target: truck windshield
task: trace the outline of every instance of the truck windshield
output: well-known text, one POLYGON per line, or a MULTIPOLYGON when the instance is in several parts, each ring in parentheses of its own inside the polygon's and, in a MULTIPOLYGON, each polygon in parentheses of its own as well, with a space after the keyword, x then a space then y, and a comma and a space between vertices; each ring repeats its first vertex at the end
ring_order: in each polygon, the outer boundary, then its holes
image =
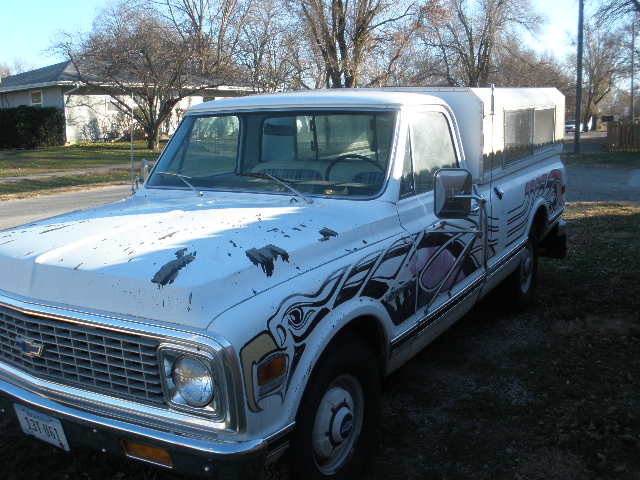
POLYGON ((190 115, 185 118, 165 150, 153 174, 147 182, 147 187, 188 188, 179 176, 185 177, 195 188, 208 190, 292 193, 282 182, 293 187, 302 194, 345 197, 369 197, 379 193, 385 182, 395 123, 396 113, 392 111, 305 111, 301 112, 257 112, 217 115, 190 115))

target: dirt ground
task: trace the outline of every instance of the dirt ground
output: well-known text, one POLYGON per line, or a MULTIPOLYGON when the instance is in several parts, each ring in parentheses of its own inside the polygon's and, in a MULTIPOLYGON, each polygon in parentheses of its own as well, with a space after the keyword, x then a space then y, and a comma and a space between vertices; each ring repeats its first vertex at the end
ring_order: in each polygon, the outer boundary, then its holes
MULTIPOLYGON (((386 381, 378 452, 372 457, 366 478, 372 480, 403 479, 554 480, 605 479, 640 480, 640 296, 637 291, 640 284, 640 203, 571 203, 566 214, 570 228, 570 255, 565 261, 545 260, 540 263, 538 306, 517 316, 504 307, 504 299, 498 294, 484 301, 455 326, 386 381)), ((150 467, 89 452, 66 453, 22 435, 16 425, 0 420, 0 462, 3 479, 98 479, 121 480, 146 479, 166 480, 182 478, 150 467)))
POLYGON ((638 259, 629 260, 640 252, 637 235, 640 231, 640 208, 635 207, 617 227, 611 240, 589 233, 609 219, 594 216, 578 217, 579 209, 591 209, 593 204, 584 204, 573 207, 572 259, 561 263, 546 261, 541 265, 539 305, 527 313, 513 316, 502 308, 499 294, 483 304, 390 379, 386 396, 381 451, 372 466, 369 478, 486 479, 559 480, 582 479, 640 479, 640 302, 635 291, 639 284, 638 259), (623 251, 633 241, 633 246, 623 251))

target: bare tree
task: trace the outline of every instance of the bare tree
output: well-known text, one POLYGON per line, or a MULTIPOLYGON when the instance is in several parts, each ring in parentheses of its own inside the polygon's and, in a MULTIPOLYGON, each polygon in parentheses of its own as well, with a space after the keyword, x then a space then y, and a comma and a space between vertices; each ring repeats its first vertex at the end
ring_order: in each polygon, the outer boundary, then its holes
POLYGON ((567 97, 575 87, 575 81, 572 76, 572 71, 552 54, 544 53, 539 53, 532 49, 523 46, 519 38, 515 36, 503 39, 495 55, 495 70, 491 77, 492 82, 502 87, 556 87, 567 97))
POLYGON ((8 76, 25 72, 34 69, 34 65, 27 61, 21 58, 14 58, 11 64, 7 62, 0 62, 0 79, 8 76))
POLYGON ((34 64, 22 58, 14 58, 12 68, 12 74, 17 74, 26 72, 32 70, 36 68, 34 64))
POLYGON ((595 16, 598 26, 616 21, 633 13, 640 13, 640 0, 604 0, 596 11, 595 16))
POLYGON ((295 27, 290 16, 281 0, 265 0, 252 4, 246 21, 243 26, 238 51, 238 63, 243 66, 250 80, 253 90, 264 92, 280 91, 301 86, 301 80, 309 66, 309 58, 303 58, 299 55, 301 51, 301 37, 295 33, 295 27))
POLYGON ((5 62, 1 62, 0 65, 0 79, 1 79, 8 76, 12 74, 12 71, 10 66, 5 62))
MULTIPOLYGON (((129 112, 131 107, 126 99, 132 97, 134 105, 133 114, 147 136, 148 148, 158 149, 160 128, 170 116, 173 109, 181 99, 220 85, 233 69, 224 45, 218 44, 227 40, 226 35, 218 31, 212 38, 213 29, 208 29, 205 43, 203 30, 193 29, 194 25, 174 11, 166 10, 170 16, 163 15, 147 3, 125 0, 107 7, 95 20, 91 32, 77 39, 67 33, 55 47, 62 52, 74 63, 82 84, 98 92, 110 95, 114 104, 123 112, 129 112)), ((208 16, 207 21, 216 19, 208 16)))
POLYGON ((309 38, 310 50, 316 54, 322 67, 325 86, 335 88, 383 84, 393 75, 395 67, 412 39, 422 26, 426 18, 430 17, 437 9, 437 2, 429 0, 413 0, 409 1, 397 0, 322 0, 289 0, 289 5, 298 15, 302 24, 300 30, 306 32, 309 38))
POLYGON ((247 22, 254 0, 223 0, 219 1, 203 0, 152 0, 151 7, 156 6, 159 12, 167 21, 171 23, 182 40, 191 44, 196 66, 201 73, 208 73, 212 65, 223 64, 229 65, 233 63, 233 58, 237 51, 243 27, 247 22))
POLYGON ((489 85, 491 76, 495 71, 496 54, 505 38, 517 29, 534 31, 543 20, 532 9, 528 0, 448 0, 447 5, 447 17, 439 24, 430 24, 423 34, 422 38, 429 55, 436 60, 434 67, 439 70, 439 74, 451 85, 476 87, 489 85))
MULTIPOLYGON (((615 86, 616 80, 625 73, 627 67, 624 49, 620 47, 623 43, 623 32, 619 30, 611 32, 608 28, 601 26, 596 22, 585 23, 583 60, 584 76, 584 82, 582 103, 583 107, 582 121, 586 127, 592 118, 597 118, 599 105, 612 90, 615 86)), ((573 56, 569 58, 570 65, 576 65, 573 56)))

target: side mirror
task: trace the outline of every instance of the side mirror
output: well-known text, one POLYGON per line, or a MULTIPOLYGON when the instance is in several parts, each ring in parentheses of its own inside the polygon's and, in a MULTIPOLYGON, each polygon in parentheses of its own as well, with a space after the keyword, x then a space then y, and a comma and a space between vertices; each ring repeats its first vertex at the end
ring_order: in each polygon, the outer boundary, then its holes
POLYGON ((471 174, 468 170, 462 169, 445 168, 437 170, 434 175, 434 213, 439 218, 450 219, 467 218, 471 213, 471 201, 474 196, 472 190, 472 178, 471 174))

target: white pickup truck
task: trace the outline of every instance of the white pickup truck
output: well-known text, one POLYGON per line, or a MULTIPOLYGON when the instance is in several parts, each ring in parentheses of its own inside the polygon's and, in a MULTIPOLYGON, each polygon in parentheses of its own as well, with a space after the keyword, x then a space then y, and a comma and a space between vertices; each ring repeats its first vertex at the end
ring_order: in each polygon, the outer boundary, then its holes
POLYGON ((566 248, 563 213, 566 174, 559 158, 564 126, 564 98, 556 89, 415 89, 322 91, 245 97, 204 103, 189 111, 143 186, 130 199, 98 208, 80 211, 0 232, 0 408, 28 433, 69 451, 86 446, 114 455, 123 455, 180 472, 220 478, 258 478, 266 465, 285 455, 296 478, 356 478, 364 465, 379 420, 380 380, 403 364, 456 321, 482 297, 502 282, 504 299, 522 308, 533 299, 538 255, 563 258, 566 248))

